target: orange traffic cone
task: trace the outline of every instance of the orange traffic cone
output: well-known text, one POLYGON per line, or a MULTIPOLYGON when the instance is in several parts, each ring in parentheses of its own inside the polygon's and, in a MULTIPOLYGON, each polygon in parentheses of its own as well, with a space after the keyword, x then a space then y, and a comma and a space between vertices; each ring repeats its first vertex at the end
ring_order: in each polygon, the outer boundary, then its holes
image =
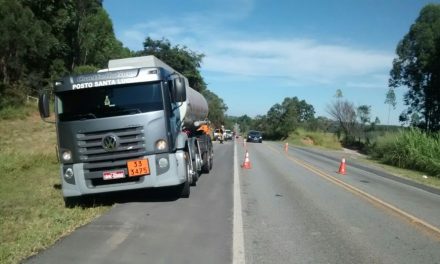
POLYGON ((245 169, 250 169, 251 167, 251 163, 250 163, 248 151, 246 149, 245 158, 245 159, 241 167, 245 169))
POLYGON ((338 173, 344 175, 346 174, 346 169, 345 158, 342 158, 342 160, 339 167, 338 173))

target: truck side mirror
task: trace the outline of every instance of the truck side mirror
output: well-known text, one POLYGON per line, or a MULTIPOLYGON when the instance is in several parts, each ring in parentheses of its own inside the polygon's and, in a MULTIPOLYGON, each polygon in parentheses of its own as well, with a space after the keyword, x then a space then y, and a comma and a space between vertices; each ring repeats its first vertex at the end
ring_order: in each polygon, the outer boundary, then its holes
POLYGON ((42 92, 39 96, 38 105, 41 118, 46 118, 50 117, 49 103, 49 99, 47 94, 46 92, 42 92))
POLYGON ((186 99, 186 90, 185 79, 182 77, 177 77, 179 78, 175 78, 172 83, 172 94, 175 102, 184 102, 186 99))

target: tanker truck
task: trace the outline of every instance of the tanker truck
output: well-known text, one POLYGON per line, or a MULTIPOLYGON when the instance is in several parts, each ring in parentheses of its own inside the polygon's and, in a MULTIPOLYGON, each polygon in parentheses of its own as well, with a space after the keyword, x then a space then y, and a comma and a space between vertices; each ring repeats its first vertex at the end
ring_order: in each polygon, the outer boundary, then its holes
MULTIPOLYGON (((85 74, 65 77, 54 83, 55 119, 57 135, 57 153, 59 158, 62 192, 66 206, 73 206, 89 196, 95 194, 149 188, 173 186, 180 197, 190 197, 190 185, 195 185, 201 173, 207 173, 212 169, 213 150, 210 136, 198 127, 209 125, 207 101, 201 94, 190 87, 187 78, 154 56, 143 56, 123 59, 110 60, 107 68, 91 74, 85 74)), ((50 116, 48 93, 42 92, 39 98, 40 115, 44 120, 50 116)))

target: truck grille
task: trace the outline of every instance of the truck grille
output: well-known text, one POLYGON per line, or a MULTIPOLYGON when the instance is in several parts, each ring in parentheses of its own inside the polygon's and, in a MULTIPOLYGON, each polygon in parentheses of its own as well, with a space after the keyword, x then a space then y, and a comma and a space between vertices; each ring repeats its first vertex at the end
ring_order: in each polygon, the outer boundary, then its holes
POLYGON ((81 161, 86 162, 108 161, 112 161, 136 157, 144 155, 146 150, 145 147, 145 141, 143 127, 135 127, 131 128, 86 133, 77 133, 77 142, 81 161), (105 149, 103 145, 103 138, 109 135, 114 135, 118 140, 118 144, 117 148, 110 150, 105 149))
POLYGON ((85 133, 79 133, 76 135, 77 139, 77 144, 79 151, 80 160, 84 163, 84 173, 86 181, 93 184, 91 186, 105 185, 111 183, 131 182, 136 180, 127 178, 116 181, 102 181, 103 171, 119 170, 123 170, 127 176, 126 164, 127 160, 138 158, 146 155, 146 151, 144 133, 143 127, 136 127, 85 133), (117 139, 117 147, 111 150, 105 149, 103 145, 104 138, 110 135, 117 139))

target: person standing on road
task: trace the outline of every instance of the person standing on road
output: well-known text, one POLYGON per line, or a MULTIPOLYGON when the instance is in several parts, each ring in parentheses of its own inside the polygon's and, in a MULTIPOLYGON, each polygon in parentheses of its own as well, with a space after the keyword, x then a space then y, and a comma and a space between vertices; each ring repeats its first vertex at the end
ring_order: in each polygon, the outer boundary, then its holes
POLYGON ((225 129, 223 125, 221 125, 220 132, 220 142, 223 142, 225 137, 224 138, 225 130, 225 129))

